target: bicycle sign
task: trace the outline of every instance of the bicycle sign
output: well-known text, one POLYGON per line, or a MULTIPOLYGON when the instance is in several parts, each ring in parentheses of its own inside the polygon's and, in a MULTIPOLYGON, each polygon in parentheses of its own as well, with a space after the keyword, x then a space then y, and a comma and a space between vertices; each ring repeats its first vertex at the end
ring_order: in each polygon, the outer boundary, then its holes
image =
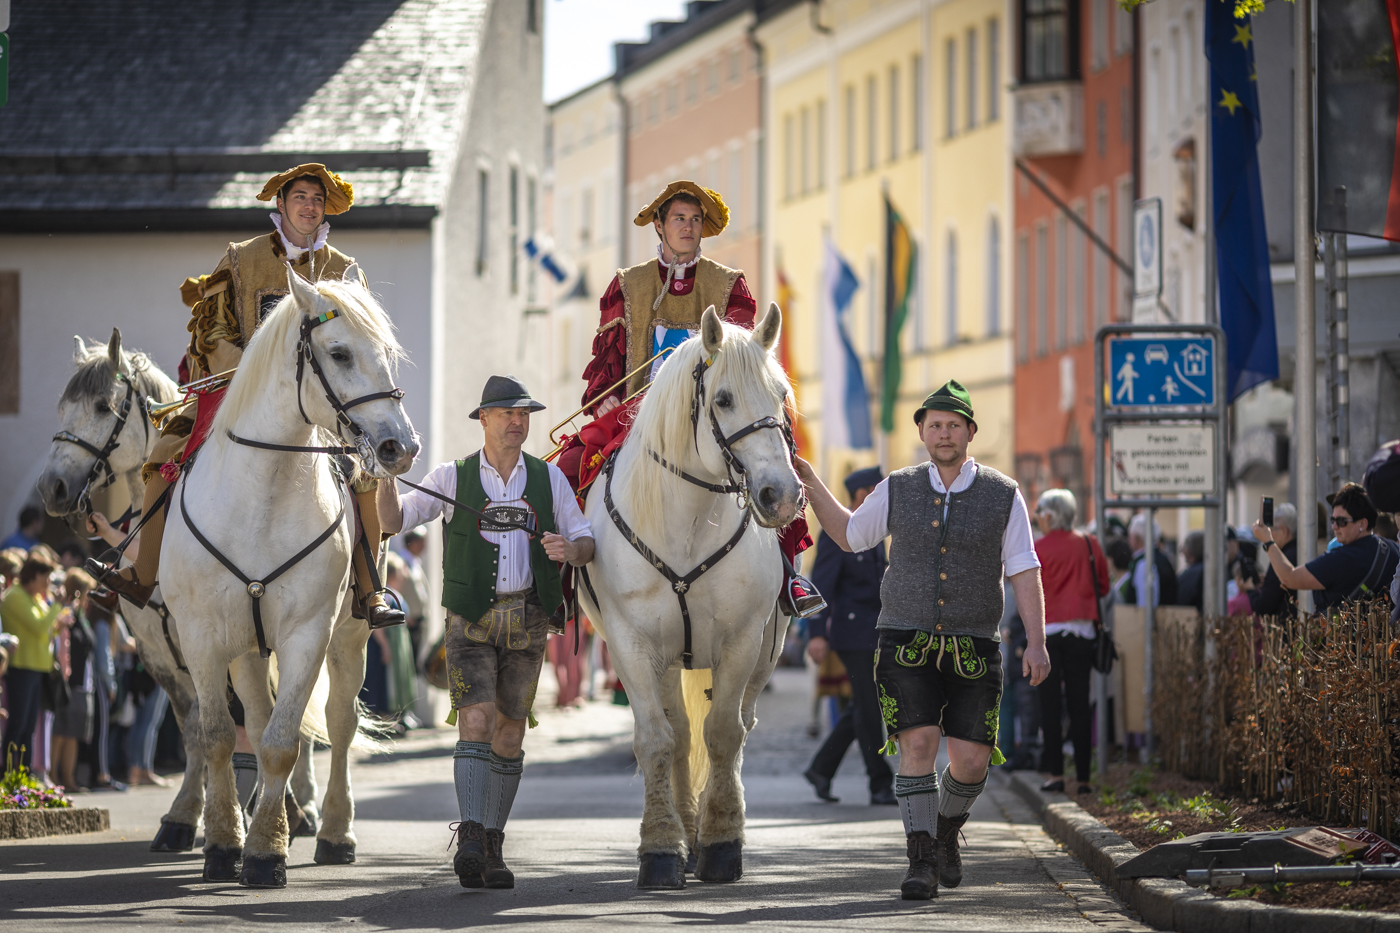
POLYGON ((1212 407, 1215 403, 1215 341, 1204 335, 1200 337, 1114 337, 1109 339, 1108 404, 1110 408, 1175 407, 1212 407))

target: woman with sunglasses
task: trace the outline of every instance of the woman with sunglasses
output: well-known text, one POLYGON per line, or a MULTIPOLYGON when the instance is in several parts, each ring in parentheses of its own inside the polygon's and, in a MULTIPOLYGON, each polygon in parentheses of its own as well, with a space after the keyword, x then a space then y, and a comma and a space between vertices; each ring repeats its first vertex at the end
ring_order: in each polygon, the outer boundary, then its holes
POLYGON ((1288 589, 1320 591, 1314 600, 1317 612, 1325 612, 1342 604, 1381 597, 1387 593, 1400 558, 1400 551, 1394 543, 1372 533, 1379 514, 1361 485, 1349 482, 1338 492, 1327 497, 1332 507, 1331 526, 1341 546, 1310 561, 1302 567, 1295 567, 1275 543, 1270 527, 1257 520, 1253 527, 1253 535, 1260 541, 1281 584, 1288 589))

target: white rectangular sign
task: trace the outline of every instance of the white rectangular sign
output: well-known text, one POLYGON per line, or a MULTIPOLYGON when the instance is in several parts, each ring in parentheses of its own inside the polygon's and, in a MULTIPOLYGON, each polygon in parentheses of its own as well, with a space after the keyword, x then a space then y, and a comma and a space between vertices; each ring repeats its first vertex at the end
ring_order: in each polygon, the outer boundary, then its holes
POLYGON ((1133 244, 1131 260, 1134 268, 1134 294, 1136 298, 1157 297, 1162 293, 1162 204, 1160 197, 1135 201, 1133 216, 1133 244))
POLYGON ((1129 425, 1112 425, 1109 441, 1109 482, 1111 494, 1119 496, 1148 495, 1212 494, 1216 493, 1214 464, 1215 430, 1205 423, 1185 424, 1129 425))

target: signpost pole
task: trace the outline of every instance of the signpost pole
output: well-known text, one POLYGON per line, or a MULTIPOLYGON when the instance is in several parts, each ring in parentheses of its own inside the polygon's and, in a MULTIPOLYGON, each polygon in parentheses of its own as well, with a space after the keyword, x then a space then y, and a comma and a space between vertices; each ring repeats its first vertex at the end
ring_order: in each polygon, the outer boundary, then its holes
POLYGON ((1155 560, 1157 545, 1157 537, 1155 531, 1155 509, 1149 507, 1145 510, 1146 522, 1145 532, 1146 548, 1144 559, 1144 586, 1138 597, 1139 604, 1144 606, 1144 742, 1143 765, 1149 764, 1152 760, 1154 741, 1152 710, 1154 693, 1154 643, 1156 599, 1155 594, 1157 574, 1155 560))
MULTIPOLYGON (((1296 479, 1298 522, 1298 567, 1315 558, 1317 542, 1317 467, 1314 209, 1312 195, 1313 173, 1313 6, 1310 0, 1296 0, 1294 7, 1294 91, 1293 95, 1294 161, 1294 249, 1296 313, 1294 398, 1296 411, 1292 467, 1296 479)), ((1298 611, 1302 619, 1311 611, 1312 601, 1310 591, 1298 591, 1298 611)))
MULTIPOLYGON (((1095 434, 1093 451, 1094 497, 1094 518, 1101 546, 1106 542, 1105 481, 1106 450, 1103 414, 1105 393, 1110 384, 1105 381, 1105 361, 1106 343, 1101 336, 1096 336, 1094 363, 1095 434)), ((1108 696, 1110 687, 1110 674, 1096 671, 1097 695, 1096 717, 1098 775, 1104 780, 1110 767, 1111 749, 1109 738, 1108 696)), ((1112 638, 1112 619, 1106 618, 1102 620, 1106 634, 1112 638)))

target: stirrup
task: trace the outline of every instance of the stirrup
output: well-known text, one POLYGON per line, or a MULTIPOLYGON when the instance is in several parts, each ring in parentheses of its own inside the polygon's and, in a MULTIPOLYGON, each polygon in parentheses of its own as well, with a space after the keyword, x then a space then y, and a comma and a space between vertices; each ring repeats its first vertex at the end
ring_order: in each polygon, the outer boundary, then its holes
POLYGON ((401 609, 390 606, 387 601, 371 610, 368 601, 376 596, 383 598, 387 590, 378 590, 361 601, 360 609, 371 630, 382 629, 405 623, 406 615, 401 609))
POLYGON ((799 573, 794 572, 785 580, 778 602, 780 610, 786 615, 796 618, 807 618, 821 612, 827 608, 828 604, 812 582, 799 573), (800 590, 800 595, 793 593, 800 590))

